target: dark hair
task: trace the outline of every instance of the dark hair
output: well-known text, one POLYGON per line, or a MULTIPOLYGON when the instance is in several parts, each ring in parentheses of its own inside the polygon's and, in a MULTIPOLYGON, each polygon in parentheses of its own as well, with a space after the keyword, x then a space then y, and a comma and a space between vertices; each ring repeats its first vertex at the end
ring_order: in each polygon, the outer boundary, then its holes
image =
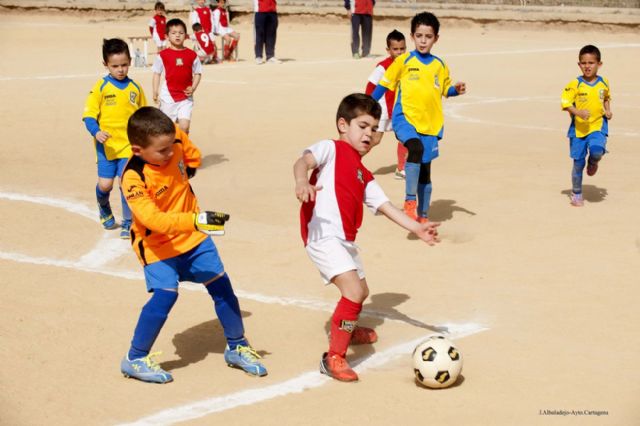
POLYGON ((602 61, 601 60, 601 53, 599 49, 596 46, 592 45, 586 45, 580 49, 579 55, 579 59, 585 54, 591 54, 595 55, 598 62, 602 61))
POLYGON ((192 28, 194 32, 198 32, 198 31, 202 30, 202 25, 199 23, 194 23, 192 26, 192 28))
POLYGON ((121 39, 117 38, 111 39, 103 39, 102 52, 103 59, 106 65, 108 58, 112 55, 118 54, 125 53, 130 60, 131 58, 129 48, 126 42, 121 39))
POLYGON ((154 6, 154 10, 159 10, 157 9, 165 10, 165 6, 163 2, 159 1, 157 1, 154 6))
POLYGON ((175 125, 167 115, 157 108, 153 107, 141 107, 129 118, 127 128, 127 133, 130 144, 145 148, 150 145, 149 136, 155 136, 175 134, 175 125))
POLYGON ((165 29, 166 34, 168 34, 171 27, 182 26, 182 29, 183 27, 185 33, 187 33, 187 29, 186 25, 181 19, 177 18, 174 18, 169 20, 166 24, 166 31, 165 29))
POLYGON ((411 34, 414 34, 419 25, 423 25, 432 27, 435 35, 438 35, 440 24, 436 16, 429 12, 422 12, 417 14, 412 18, 411 23, 411 34))
POLYGON ((386 38, 386 41, 387 47, 390 47, 390 42, 393 41, 397 41, 397 42, 401 41, 405 41, 405 37, 402 33, 395 29, 389 33, 386 38))
POLYGON ((341 118, 345 119, 348 124, 351 120, 361 115, 367 114, 370 115, 376 119, 380 119, 381 113, 381 105, 370 96, 362 93, 354 93, 345 97, 341 102, 338 108, 336 116, 336 122, 341 118))

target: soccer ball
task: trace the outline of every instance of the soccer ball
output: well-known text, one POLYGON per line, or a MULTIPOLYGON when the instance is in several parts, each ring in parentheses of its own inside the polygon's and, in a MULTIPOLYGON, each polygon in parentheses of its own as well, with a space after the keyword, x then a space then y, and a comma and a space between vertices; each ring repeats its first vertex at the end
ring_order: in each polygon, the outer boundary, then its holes
POLYGON ((452 342, 441 335, 434 335, 421 343, 414 349, 412 357, 415 376, 416 381, 425 386, 431 388, 445 388, 455 383, 462 369, 463 362, 461 354, 452 342))

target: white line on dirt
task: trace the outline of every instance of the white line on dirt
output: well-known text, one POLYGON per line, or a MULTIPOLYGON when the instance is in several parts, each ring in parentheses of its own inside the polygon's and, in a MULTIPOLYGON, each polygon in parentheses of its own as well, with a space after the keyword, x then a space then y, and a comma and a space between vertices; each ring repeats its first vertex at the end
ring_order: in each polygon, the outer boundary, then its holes
MULTIPOLYGON (((292 394, 300 393, 304 391, 320 387, 333 380, 315 371, 309 371, 286 381, 263 387, 250 389, 222 396, 210 398, 181 406, 167 409, 130 423, 121 424, 122 426, 169 425, 202 417, 242 406, 249 405, 292 394)), ((372 355, 364 359, 360 359, 353 363, 355 366, 354 370, 359 374, 379 367, 401 357, 408 357, 418 343, 423 341, 427 336, 422 337, 397 345, 372 355)), ((450 339, 454 340, 485 331, 489 329, 475 324, 461 325, 458 330, 448 335, 450 339)))

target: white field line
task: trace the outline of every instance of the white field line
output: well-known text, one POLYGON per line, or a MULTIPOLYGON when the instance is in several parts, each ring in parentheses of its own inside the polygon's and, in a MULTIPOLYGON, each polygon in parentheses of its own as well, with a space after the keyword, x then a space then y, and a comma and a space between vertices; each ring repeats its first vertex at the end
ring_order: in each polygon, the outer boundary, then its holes
MULTIPOLYGON (((511 55, 556 52, 575 51, 575 46, 565 47, 538 49, 503 50, 499 51, 479 51, 452 53, 442 53, 442 57, 453 57, 511 55)), ((0 81, 29 80, 44 80, 81 78, 94 77, 102 74, 87 74, 63 75, 27 76, 0 76, 0 81)), ((326 59, 307 61, 300 61, 294 60, 286 62, 278 66, 299 66, 329 64, 352 63, 353 59, 349 58, 339 59, 334 59, 328 58, 326 59)), ((640 43, 617 43, 615 44, 605 44, 598 46, 602 49, 635 48, 640 48, 640 43)), ((253 67, 264 67, 265 65, 256 65, 247 60, 247 63, 238 63, 234 65, 225 65, 223 69, 235 69, 253 67)), ((246 81, 238 82, 239 81, 229 82, 220 81, 221 84, 250 84, 246 81)), ((135 69, 135 73, 150 73, 151 69, 135 69)), ((208 82, 215 82, 215 80, 207 81, 208 82)), ((273 67, 271 64, 266 66, 273 67)))
MULTIPOLYGON (((132 251, 129 242, 118 238, 112 237, 113 233, 105 231, 95 247, 78 260, 58 259, 31 256, 20 253, 0 251, 0 259, 22 263, 59 267, 81 271, 101 274, 131 280, 144 280, 144 275, 142 271, 120 270, 104 267, 107 263, 132 251)), ((273 296, 248 292, 235 288, 236 295, 240 298, 260 303, 294 307, 316 311, 327 312, 333 312, 335 308, 335 303, 316 299, 308 299, 273 296)), ((77 201, 63 200, 40 196, 34 196, 0 191, 0 198, 15 201, 29 202, 62 209, 75 214, 97 221, 95 211, 77 201)), ((447 326, 441 326, 430 325, 408 317, 367 309, 362 312, 363 316, 379 318, 395 322, 399 322, 444 333, 449 333, 447 326)), ((189 283, 181 283, 180 287, 186 290, 206 292, 201 284, 189 283)))
MULTIPOLYGON (((218 397, 211 398, 164 410, 130 423, 125 423, 120 426, 170 425, 199 418, 212 414, 243 406, 249 405, 292 394, 296 394, 308 390, 321 387, 333 380, 315 371, 310 371, 301 374, 291 379, 271 385, 242 391, 218 397)), ((354 362, 356 372, 361 374, 369 370, 375 369, 401 357, 407 357, 419 343, 429 336, 422 337, 400 344, 376 353, 364 359, 359 359, 354 362)), ((450 339, 454 340, 485 331, 489 329, 473 324, 468 324, 460 327, 456 332, 447 335, 450 339)))

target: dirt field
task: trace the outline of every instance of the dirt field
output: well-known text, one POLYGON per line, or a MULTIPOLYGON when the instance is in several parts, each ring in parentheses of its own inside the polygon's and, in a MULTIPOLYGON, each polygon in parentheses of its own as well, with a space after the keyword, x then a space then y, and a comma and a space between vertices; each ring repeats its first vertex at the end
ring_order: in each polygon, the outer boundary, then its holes
MULTIPOLYGON (((377 328, 381 340, 372 347, 358 347, 348 358, 359 361, 360 383, 343 385, 318 374, 317 365, 326 345, 325 326, 339 293, 334 287, 325 287, 302 247, 298 229, 298 204, 293 191, 292 164, 303 149, 321 139, 335 137, 334 113, 342 96, 362 89, 377 61, 350 59, 348 24, 283 18, 278 33, 277 55, 286 61, 281 65, 254 65, 251 23, 247 19, 235 25, 242 34, 239 63, 205 67, 202 83, 196 94, 191 136, 204 154, 204 166, 192 183, 203 207, 231 213, 227 236, 215 239, 241 300, 249 339, 263 356, 270 375, 256 380, 224 366, 224 341, 208 295, 194 285, 186 285, 154 348, 163 351, 162 366, 172 372, 176 381, 160 387, 122 378, 119 369, 141 307, 148 300, 140 267, 127 242, 117 239, 117 231, 103 232, 96 219, 94 191, 96 176, 93 147, 81 119, 86 94, 102 73, 100 47, 102 37, 145 35, 147 17, 125 18, 2 14, 0 81, 3 150, 0 156, 0 358, 0 425, 154 424, 369 425, 424 424, 443 425, 640 424, 639 322, 640 228, 640 123, 640 33, 601 31, 593 24, 583 29, 536 26, 481 26, 445 21, 433 53, 447 60, 454 79, 466 81, 469 94, 446 101, 446 133, 433 172, 432 219, 441 221, 442 244, 429 248, 383 218, 367 214, 358 239, 372 292, 361 323, 377 328), (611 80, 613 116, 607 154, 596 177, 585 177, 585 207, 569 206, 571 160, 565 135, 569 117, 560 111, 559 98, 563 86, 580 72, 576 64, 578 48, 591 42, 603 51, 603 74, 611 80), (432 391, 414 385, 410 354, 416 342, 445 325, 464 356, 463 378, 454 388, 432 391)), ((395 141, 391 134, 364 160, 394 203, 402 204, 404 184, 394 179, 395 141)), ((384 36, 395 27, 408 34, 408 22, 385 21, 374 26, 374 53, 384 55, 384 36)), ((132 68, 130 73, 151 97, 151 71, 132 68)))

